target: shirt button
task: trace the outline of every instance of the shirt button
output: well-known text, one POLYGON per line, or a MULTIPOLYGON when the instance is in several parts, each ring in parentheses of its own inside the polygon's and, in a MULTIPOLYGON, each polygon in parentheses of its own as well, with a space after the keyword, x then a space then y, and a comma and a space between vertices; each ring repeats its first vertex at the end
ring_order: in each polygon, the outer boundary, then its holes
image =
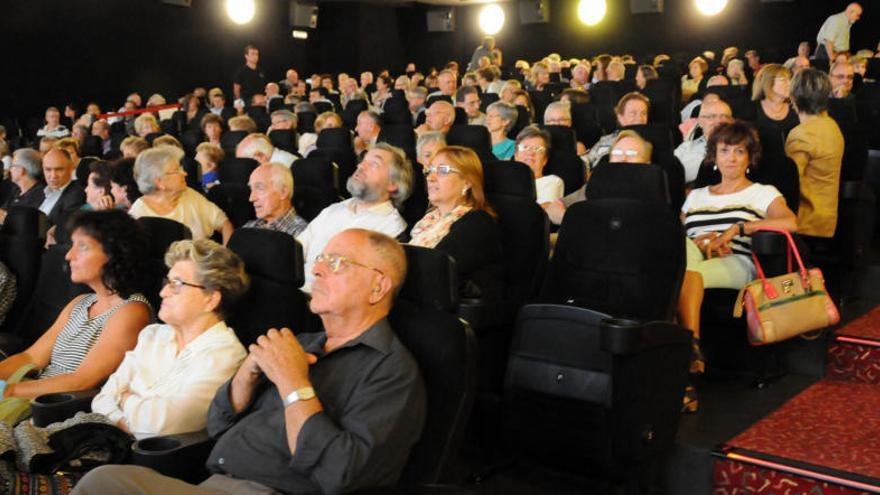
POLYGON ((218 461, 219 464, 222 465, 225 463, 225 459, 223 458, 219 458, 218 461))

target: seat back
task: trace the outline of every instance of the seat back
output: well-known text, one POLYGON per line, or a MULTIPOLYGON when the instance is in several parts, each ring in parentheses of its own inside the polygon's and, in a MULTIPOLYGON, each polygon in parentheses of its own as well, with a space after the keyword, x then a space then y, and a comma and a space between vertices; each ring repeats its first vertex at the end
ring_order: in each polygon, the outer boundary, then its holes
POLYGON ((520 162, 494 160, 483 164, 484 188, 488 197, 510 196, 528 199, 535 203, 537 197, 536 194, 534 174, 528 166, 520 162))
POLYGON ((20 206, 13 206, 8 210, 5 222, 0 229, 0 260, 15 277, 16 296, 12 306, 7 314, 3 327, 4 331, 14 331, 21 320, 36 286, 40 269, 40 263, 48 225, 48 220, 42 212, 35 208, 20 206))
POLYGON ((306 133, 315 132, 314 124, 317 117, 317 115, 315 112, 307 111, 297 112, 297 130, 301 133, 306 133))
POLYGON ((290 153, 295 153, 297 150, 298 137, 296 131, 291 129, 280 129, 276 130, 272 130, 268 135, 268 136, 274 147, 279 148, 290 153))
POLYGON ((542 299, 547 302, 571 304, 596 310, 617 316, 645 320, 670 320, 674 314, 685 267, 685 251, 684 232, 679 217, 662 203, 628 199, 593 199, 573 205, 566 211, 542 293, 542 299))
POLYGON ((225 158, 218 166, 218 178, 221 183, 234 184, 240 184, 247 185, 251 174, 260 164, 255 159, 249 158, 238 158, 233 155, 225 158))
POLYGON ((165 254, 172 243, 180 240, 191 239, 192 235, 190 230, 186 225, 169 219, 157 217, 142 217, 136 220, 144 229, 149 240, 148 257, 146 264, 146 270, 144 294, 157 312, 161 302, 159 294, 162 288, 163 280, 168 270, 164 262, 165 254))
POLYGON ((26 345, 32 344, 52 325, 65 306, 76 296, 89 292, 89 288, 81 284, 74 284, 70 279, 69 266, 64 256, 71 247, 69 243, 50 246, 42 255, 39 275, 32 296, 16 329, 15 333, 23 339, 26 345))
POLYGON ((247 185, 232 183, 221 183, 211 188, 207 194, 207 199, 214 203, 223 210, 235 228, 239 228, 247 222, 256 218, 256 216, 253 205, 249 202, 250 189, 247 185))
POLYGON ((80 182, 84 188, 87 184, 87 180, 90 173, 90 165, 98 159, 93 156, 87 156, 82 158, 77 165, 75 172, 75 176, 76 180, 80 182))
POLYGON ((602 134, 602 129, 598 114, 598 108, 592 103, 576 103, 571 105, 572 125, 576 132, 577 140, 582 143, 588 148, 592 147, 599 139, 602 134))
POLYGON ((347 129, 343 128, 330 128, 324 129, 317 135, 316 148, 322 149, 331 148, 353 153, 354 150, 351 132, 347 129))
POLYGON ((402 485, 442 483, 454 481, 453 470, 476 392, 476 371, 477 357, 476 340, 469 326, 459 319, 450 310, 450 305, 457 304, 458 290, 454 262, 449 256, 436 250, 405 246, 408 263, 407 279, 389 316, 389 322, 403 344, 414 357, 419 367, 427 393, 427 416, 422 436, 412 450, 401 478, 402 485))
POLYGON ((377 142, 386 142, 394 146, 399 147, 404 150, 415 149, 416 145, 416 136, 412 126, 408 123, 402 124, 390 124, 383 126, 377 139, 377 142))
POLYGON ((302 247, 293 237, 285 233, 263 229, 242 228, 235 231, 227 246, 242 258, 251 281, 249 291, 234 308, 227 320, 244 346, 248 346, 269 329, 287 327, 298 333, 304 329, 309 312, 305 297, 299 289, 304 281, 304 268, 302 247))
POLYGON ((366 100, 362 99, 349 100, 341 114, 341 116, 346 127, 350 130, 354 130, 356 126, 357 116, 363 111, 368 110, 368 104, 366 100))
POLYGON ((596 168, 591 175, 586 191, 586 195, 590 200, 614 198, 625 198, 650 201, 669 204, 670 198, 666 175, 663 169, 657 165, 625 164, 609 163, 596 168))
POLYGON ((245 131, 225 131, 221 137, 221 147, 228 157, 234 157, 238 144, 249 134, 245 131))
POLYGON ((523 449, 543 462, 584 465, 605 476, 618 476, 638 470, 640 464, 656 457, 674 444, 683 392, 687 382, 691 334, 686 329, 667 322, 640 322, 614 319, 607 315, 590 309, 544 304, 525 306, 518 314, 505 379, 507 397, 505 425, 511 430, 509 437, 517 439, 523 449))
POLYGON ((558 152, 552 152, 552 150, 547 163, 543 171, 544 175, 555 175, 562 179, 564 184, 564 194, 567 195, 576 191, 585 184, 586 178, 585 164, 575 153, 562 151, 558 152))
POLYGON ((327 158, 310 157, 295 161, 293 168, 294 187, 293 204, 298 214, 308 221, 316 217, 324 208, 340 200, 337 183, 338 179, 338 167, 327 158))
MULTIPOLYGON (((196 149, 200 143, 204 141, 204 137, 201 129, 187 129, 180 134, 180 141, 183 146, 187 156, 194 156, 196 152, 196 149)), ((221 136, 221 143, 222 141, 222 134, 221 136)))
POLYGON ((394 96, 385 101, 383 106, 382 119, 384 125, 412 125, 412 114, 410 113, 406 99, 402 97, 394 96))
POLYGON ((532 116, 527 107, 520 105, 516 105, 517 113, 517 119, 515 123, 507 134, 508 138, 515 140, 520 131, 532 123, 532 116))
POLYGON ((249 106, 246 111, 247 115, 253 119, 257 126, 258 131, 264 133, 271 124, 271 119, 265 106, 249 106))
POLYGON ((446 136, 446 141, 448 145, 454 145, 463 146, 472 149, 478 156, 483 163, 496 160, 492 152, 491 136, 485 126, 477 125, 465 125, 453 125, 446 136))

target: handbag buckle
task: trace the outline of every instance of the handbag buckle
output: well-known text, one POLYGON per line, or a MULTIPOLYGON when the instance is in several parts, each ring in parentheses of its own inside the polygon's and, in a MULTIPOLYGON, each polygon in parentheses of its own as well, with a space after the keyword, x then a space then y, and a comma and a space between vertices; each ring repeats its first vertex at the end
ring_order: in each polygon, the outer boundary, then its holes
POLYGON ((790 294, 794 285, 794 284, 793 280, 790 279, 782 281, 781 286, 784 294, 790 294))

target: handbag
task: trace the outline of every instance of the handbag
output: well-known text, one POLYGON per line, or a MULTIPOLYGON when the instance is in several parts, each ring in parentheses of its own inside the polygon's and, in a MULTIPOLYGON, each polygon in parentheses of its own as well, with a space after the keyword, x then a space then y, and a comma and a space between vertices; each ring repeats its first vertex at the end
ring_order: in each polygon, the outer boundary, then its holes
POLYGON ((787 239, 788 273, 777 277, 767 278, 757 257, 752 254, 758 277, 740 290, 733 312, 735 317, 742 317, 743 307, 746 311, 749 342, 753 345, 762 345, 782 341, 810 331, 824 328, 835 324, 840 320, 839 312, 825 289, 823 273, 817 268, 806 269, 799 252, 790 233, 783 229, 761 227, 760 231, 770 231, 783 234, 787 239), (792 254, 798 263, 797 270, 792 270, 792 254))
MULTIPOLYGON (((31 414, 30 405, 30 400, 18 397, 9 397, 0 399, 0 420, 11 427, 14 426, 24 419, 28 418, 31 414)), ((25 379, 26 375, 35 369, 35 364, 24 364, 12 374, 6 382, 10 384, 16 384, 25 379)))

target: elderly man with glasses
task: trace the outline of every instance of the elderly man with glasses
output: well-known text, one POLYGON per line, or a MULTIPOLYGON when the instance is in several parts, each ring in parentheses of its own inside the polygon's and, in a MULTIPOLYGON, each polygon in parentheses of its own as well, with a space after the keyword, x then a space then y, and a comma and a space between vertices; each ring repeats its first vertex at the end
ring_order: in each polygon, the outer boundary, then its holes
POLYGON ((732 121, 732 112, 728 104, 719 98, 713 93, 709 93, 703 99, 698 118, 698 125, 693 128, 688 138, 675 149, 674 154, 681 161, 685 171, 685 183, 696 181, 700 166, 705 158, 708 139, 719 124, 732 121), (696 137, 695 130, 702 129, 702 136, 696 137))
POLYGON ((324 332, 295 335, 288 329, 271 329, 250 346, 250 353, 233 378, 219 389, 209 410, 207 430, 217 441, 206 463, 212 476, 197 487, 138 466, 106 466, 90 472, 74 489, 77 494, 210 493, 345 493, 365 488, 395 484, 424 425, 426 409, 425 389, 415 360, 397 338, 386 318, 406 274, 406 257, 400 245, 390 237, 369 230, 353 229, 340 232, 325 245, 312 270, 315 279, 310 309, 322 318, 324 332))

